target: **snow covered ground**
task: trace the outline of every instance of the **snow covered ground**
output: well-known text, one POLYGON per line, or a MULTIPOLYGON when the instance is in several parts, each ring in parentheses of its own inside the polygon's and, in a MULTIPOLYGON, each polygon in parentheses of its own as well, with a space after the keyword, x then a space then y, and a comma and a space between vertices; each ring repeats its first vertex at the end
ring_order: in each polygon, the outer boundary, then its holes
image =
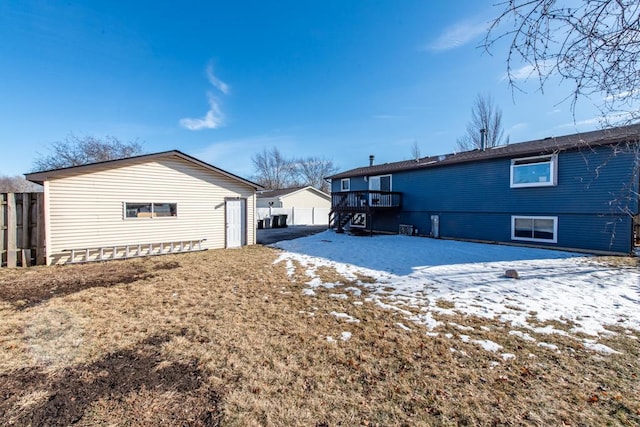
MULTIPOLYGON (((330 283, 323 283, 315 272, 319 266, 330 266, 349 279, 357 279, 356 273, 374 278, 376 283, 360 283, 372 293, 356 303, 373 302, 385 309, 395 310, 406 317, 406 322, 396 324, 400 329, 411 330, 411 323, 423 324, 433 331, 440 323, 432 316, 437 313, 448 314, 459 313, 499 319, 514 328, 510 333, 524 340, 535 341, 542 335, 551 334, 570 335, 581 332, 592 337, 580 339, 585 347, 604 353, 617 351, 597 342, 599 337, 613 334, 604 326, 612 325, 640 331, 640 268, 608 267, 596 262, 593 258, 579 254, 539 249, 401 236, 356 237, 327 231, 308 237, 273 244, 285 251, 277 262, 286 262, 292 272, 294 259, 302 265, 310 279, 304 293, 312 298, 316 287, 335 288, 331 297, 344 299, 347 294, 359 298, 361 289, 340 287, 330 283), (569 332, 549 326, 540 327, 530 321, 532 315, 540 322, 555 320, 565 323, 570 320, 574 325, 569 332), (504 272, 509 269, 516 269, 521 279, 506 278, 504 272), (449 301, 455 308, 443 308, 442 300, 449 301)), ((499 351, 500 346, 495 343, 472 339, 467 335, 459 335, 462 341, 475 343, 490 351, 499 351)), ((352 323, 359 321, 347 313, 331 313, 352 323)), ((539 346, 554 349, 555 345, 540 341, 539 346)), ((454 325, 463 332, 474 329, 463 325, 454 325)), ((512 357, 505 352, 502 358, 512 357)))

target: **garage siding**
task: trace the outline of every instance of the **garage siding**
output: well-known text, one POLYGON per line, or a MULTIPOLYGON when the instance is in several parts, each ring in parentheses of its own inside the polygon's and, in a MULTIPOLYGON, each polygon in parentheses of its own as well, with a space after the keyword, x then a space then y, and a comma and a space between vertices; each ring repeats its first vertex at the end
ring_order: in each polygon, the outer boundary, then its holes
POLYGON ((48 181, 48 245, 49 263, 64 263, 69 259, 65 250, 98 247, 206 239, 203 243, 203 248, 225 248, 225 198, 243 198, 247 200, 247 244, 255 244, 255 189, 239 181, 172 155, 166 158, 109 168, 95 169, 88 173, 48 181), (124 202, 177 203, 177 216, 157 218, 124 218, 124 202))
POLYGON ((306 188, 305 190, 296 192, 282 197, 282 207, 287 208, 295 207, 296 208, 331 208, 331 202, 330 197, 323 197, 312 190, 306 188))

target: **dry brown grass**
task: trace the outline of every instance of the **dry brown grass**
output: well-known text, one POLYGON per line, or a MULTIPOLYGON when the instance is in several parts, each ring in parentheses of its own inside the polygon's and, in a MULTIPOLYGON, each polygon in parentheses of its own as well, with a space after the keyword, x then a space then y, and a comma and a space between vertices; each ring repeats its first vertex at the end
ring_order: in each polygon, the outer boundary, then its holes
MULTIPOLYGON (((557 345, 560 353, 508 334, 509 329, 499 321, 460 316, 437 316, 444 323, 436 337, 428 337, 424 328, 407 322, 403 315, 364 301, 367 277, 351 282, 327 267, 316 272, 324 281, 361 289, 362 298, 339 289, 316 288, 315 297, 301 294, 309 279, 298 265, 290 278, 283 263, 273 264, 279 253, 271 248, 257 247, 77 266, 0 271, 0 418, 5 424, 24 425, 302 425, 640 425, 640 333, 623 331, 603 342, 624 354, 604 356, 585 350, 577 339, 555 335, 535 338, 557 345), (496 354, 456 338, 463 334, 499 343, 504 348, 496 354), (347 313, 360 321, 352 324, 329 313, 347 313), (499 353, 515 353, 516 359, 504 361, 499 353), (342 331, 353 334, 347 342, 340 339, 342 331), (411 332, 398 327, 397 322, 410 326, 411 332), (345 293, 347 298, 335 298, 334 293, 345 293), (474 328, 463 331, 456 324, 474 328)), ((438 301, 440 307, 452 307, 448 301, 438 301)))
POLYGON ((600 256, 592 259, 598 263, 614 267, 640 267, 640 257, 616 256, 600 256))

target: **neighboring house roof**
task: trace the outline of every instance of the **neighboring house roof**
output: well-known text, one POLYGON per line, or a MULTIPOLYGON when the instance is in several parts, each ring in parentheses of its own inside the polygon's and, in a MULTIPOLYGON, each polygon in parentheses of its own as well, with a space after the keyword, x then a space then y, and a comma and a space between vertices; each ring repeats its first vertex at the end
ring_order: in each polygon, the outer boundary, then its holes
POLYGON ((330 195, 312 186, 302 186, 300 187, 293 187, 284 189, 268 190, 261 191, 257 193, 257 198, 276 198, 285 197, 293 194, 299 192, 308 190, 317 193, 319 196, 324 197, 328 200, 330 200, 330 195))
POLYGON ((181 152, 176 150, 162 152, 142 155, 119 159, 62 168, 25 174, 27 180, 41 184, 45 181, 52 179, 62 178, 79 174, 88 173, 107 168, 112 168, 121 167, 137 163, 141 161, 151 161, 162 158, 172 157, 176 157, 223 175, 227 177, 241 182, 260 191, 263 187, 258 184, 221 169, 181 152))
POLYGON ((327 179, 336 179, 363 176, 381 175, 408 170, 418 169, 507 157, 544 155, 566 150, 583 148, 587 149, 596 146, 613 144, 631 141, 640 141, 640 124, 555 137, 549 137, 542 139, 488 148, 483 151, 478 149, 457 153, 426 157, 415 160, 402 161, 357 168, 346 171, 327 177, 327 179))

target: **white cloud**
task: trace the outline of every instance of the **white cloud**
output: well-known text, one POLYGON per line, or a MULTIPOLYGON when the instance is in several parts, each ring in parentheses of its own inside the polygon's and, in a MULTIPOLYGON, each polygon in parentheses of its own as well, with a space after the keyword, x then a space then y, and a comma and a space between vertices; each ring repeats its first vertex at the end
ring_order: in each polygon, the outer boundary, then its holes
POLYGON ((229 93, 230 87, 224 82, 215 76, 213 72, 213 66, 210 64, 207 68, 207 77, 210 83, 225 95, 229 93))
POLYGON ((190 130, 214 129, 224 125, 224 118, 217 100, 210 92, 208 95, 210 107, 206 114, 203 118, 186 118, 180 119, 179 123, 184 128, 190 130))
POLYGON ((619 123, 624 124, 624 122, 633 118, 634 116, 633 112, 616 112, 607 115, 603 115, 597 116, 587 119, 566 123, 556 126, 556 128, 566 128, 575 127, 576 129, 581 128, 592 128, 596 126, 596 125, 600 126, 604 124, 615 124, 619 123))
POLYGON ((637 96, 640 91, 639 89, 635 89, 630 91, 625 91, 615 94, 610 95, 603 98, 604 101, 609 102, 613 101, 617 101, 621 99, 637 96))
POLYGON ((531 77, 536 77, 540 74, 545 75, 553 71, 552 68, 553 64, 550 62, 541 62, 536 65, 530 64, 525 65, 517 69, 510 72, 510 74, 505 73, 502 77, 503 81, 504 80, 511 78, 511 80, 526 80, 531 77))
POLYGON ((457 48, 467 44, 486 32, 488 28, 488 24, 484 22, 463 21, 446 28, 435 41, 427 45, 427 50, 438 51, 443 51, 457 48))
MULTIPOLYGON (((220 107, 220 102, 212 92, 207 93, 209 109, 203 118, 186 118, 180 119, 179 123, 183 128, 194 131, 205 129, 213 129, 221 127, 224 123, 224 116, 220 107)), ((206 71, 209 83, 220 92, 225 95, 229 93, 230 89, 229 85, 216 77, 213 71, 213 66, 209 64, 206 71)))
POLYGON ((519 122, 521 123, 517 123, 508 128, 508 129, 506 133, 509 134, 510 134, 516 131, 527 128, 529 125, 530 124, 523 122, 519 122))

